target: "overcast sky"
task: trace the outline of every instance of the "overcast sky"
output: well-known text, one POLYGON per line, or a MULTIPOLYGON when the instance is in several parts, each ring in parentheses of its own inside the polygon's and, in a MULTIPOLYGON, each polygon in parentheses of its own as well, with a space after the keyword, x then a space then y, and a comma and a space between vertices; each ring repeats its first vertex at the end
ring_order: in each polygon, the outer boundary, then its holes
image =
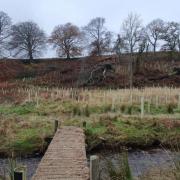
POLYGON ((63 24, 67 22, 71 22, 81 27, 87 24, 89 20, 95 17, 106 17, 106 24, 109 30, 113 31, 118 33, 123 20, 127 17, 128 13, 132 12, 137 13, 142 17, 144 24, 145 24, 156 18, 161 18, 167 21, 175 21, 180 22, 180 0, 0 0, 0 11, 6 12, 12 19, 13 23, 21 21, 32 20, 36 22, 45 30, 47 34, 50 34, 54 27, 59 24, 63 24))

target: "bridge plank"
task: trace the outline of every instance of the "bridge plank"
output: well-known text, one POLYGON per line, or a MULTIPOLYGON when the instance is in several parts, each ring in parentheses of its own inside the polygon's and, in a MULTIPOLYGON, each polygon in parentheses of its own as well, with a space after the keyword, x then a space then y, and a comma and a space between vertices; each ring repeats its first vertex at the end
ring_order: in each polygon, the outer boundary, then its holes
POLYGON ((89 169, 87 165, 87 161, 85 147, 85 139, 83 130, 79 128, 75 127, 63 127, 57 131, 55 135, 39 165, 37 169, 36 173, 33 177, 32 180, 88 180, 89 178, 89 169))

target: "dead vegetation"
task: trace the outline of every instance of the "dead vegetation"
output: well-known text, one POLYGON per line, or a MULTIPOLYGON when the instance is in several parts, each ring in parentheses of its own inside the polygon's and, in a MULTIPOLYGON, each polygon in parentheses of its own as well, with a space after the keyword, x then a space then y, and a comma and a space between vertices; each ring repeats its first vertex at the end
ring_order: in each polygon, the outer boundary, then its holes
MULTIPOLYGON (((4 83, 6 81, 13 81, 17 80, 25 83, 42 86, 75 87, 98 87, 121 88, 125 88, 129 87, 129 77, 130 73, 129 69, 130 57, 127 55, 122 55, 120 59, 114 56, 104 57, 88 57, 84 58, 76 59, 69 61, 64 60, 60 59, 39 60, 35 63, 31 63, 30 65, 25 64, 21 61, 15 60, 5 60, 0 62, 0 70, 1 68, 0 77, 1 83, 4 83)), ((157 53, 157 55, 147 54, 142 54, 140 64, 137 62, 138 55, 134 57, 133 70, 134 68, 133 83, 133 87, 140 87, 165 86, 170 86, 179 87, 180 83, 180 77, 179 73, 180 63, 177 56, 175 61, 170 61, 168 53, 157 53)))

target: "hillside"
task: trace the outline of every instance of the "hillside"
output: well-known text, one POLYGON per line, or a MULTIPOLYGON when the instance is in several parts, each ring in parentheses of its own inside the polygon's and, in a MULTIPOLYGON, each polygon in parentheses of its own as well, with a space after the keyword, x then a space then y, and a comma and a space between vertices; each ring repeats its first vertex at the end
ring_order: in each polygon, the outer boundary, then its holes
MULTIPOLYGON (((35 85, 48 86, 71 87, 101 87, 122 88, 129 87, 129 65, 130 59, 128 55, 124 55, 119 58, 111 56, 107 57, 89 57, 69 60, 57 59, 43 59, 35 60, 34 63, 28 64, 25 63, 20 60, 0 60, 0 75, 1 87, 6 81, 13 83, 17 80, 23 80, 24 83, 27 79, 29 83, 35 85)), ((134 61, 133 66, 134 74, 133 79, 133 83, 134 87, 157 86, 171 86, 180 87, 180 74, 174 72, 174 68, 180 68, 180 59, 178 54, 172 60, 167 53, 158 53, 155 55, 149 54, 144 54, 140 56, 134 55, 133 59, 134 61)))

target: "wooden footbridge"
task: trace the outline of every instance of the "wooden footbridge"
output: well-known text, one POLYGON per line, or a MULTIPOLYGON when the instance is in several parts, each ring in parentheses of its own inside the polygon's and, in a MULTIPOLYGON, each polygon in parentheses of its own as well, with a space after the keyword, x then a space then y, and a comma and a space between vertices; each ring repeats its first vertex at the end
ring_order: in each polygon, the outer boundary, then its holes
POLYGON ((35 180, 88 180, 90 177, 89 173, 89 169, 87 165, 87 161, 85 147, 85 139, 83 130, 81 128, 73 127, 62 127, 56 131, 55 135, 53 139, 39 165, 35 174, 32 179, 35 180))

